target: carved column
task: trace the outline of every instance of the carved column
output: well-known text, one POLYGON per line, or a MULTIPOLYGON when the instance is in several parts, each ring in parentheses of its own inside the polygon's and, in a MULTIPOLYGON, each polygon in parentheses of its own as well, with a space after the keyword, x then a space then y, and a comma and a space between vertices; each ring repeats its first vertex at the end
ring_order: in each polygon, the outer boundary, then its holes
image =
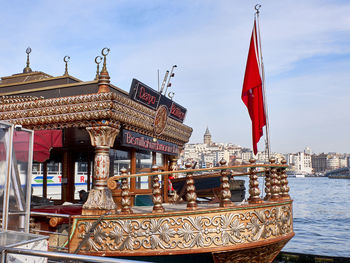
MULTIPOLYGON (((162 205, 162 199, 160 186, 159 179, 158 175, 154 175, 153 177, 152 175, 152 190, 153 198, 152 196, 153 204, 153 213, 159 213, 164 212, 164 209, 162 205)), ((157 173, 159 169, 158 166, 154 165, 152 167, 152 172, 157 173)))
POLYGON ((282 195, 282 168, 278 168, 277 171, 277 178, 278 184, 277 184, 279 188, 279 196, 281 199, 282 195))
POLYGON ((271 182, 270 184, 271 177, 270 168, 266 167, 265 170, 265 195, 264 200, 270 200, 271 196, 271 182))
POLYGON ((83 214, 102 214, 109 211, 116 209, 116 205, 113 200, 111 191, 107 188, 107 182, 109 175, 109 166, 110 162, 109 155, 109 149, 113 146, 115 138, 119 132, 119 129, 107 126, 98 126, 96 127, 88 127, 86 128, 90 136, 92 146, 96 147, 95 148, 94 171, 93 177, 95 182, 94 187, 90 192, 88 198, 86 202, 83 206, 83 214))
MULTIPOLYGON (((279 196, 280 191, 279 182, 277 173, 277 169, 274 167, 273 166, 270 170, 270 176, 271 180, 270 182, 271 186, 270 188, 271 192, 271 196, 270 200, 275 201, 280 199, 280 194, 279 196)), ((272 158, 271 157, 270 162, 272 165, 275 164, 276 159, 272 158)))
MULTIPOLYGON (((132 214, 133 212, 131 208, 131 201, 129 193, 129 187, 128 180, 126 177, 121 179, 121 198, 122 196, 121 203, 121 214, 132 214)), ((127 169, 125 168, 121 168, 120 173, 121 176, 126 175, 127 175, 127 169)))
MULTIPOLYGON (((256 171, 256 167, 251 167, 249 173, 250 173, 249 178, 249 193, 250 195, 248 199, 248 202, 253 204, 256 203, 261 203, 262 201, 259 195, 260 195, 260 192, 258 178, 256 171)), ((250 162, 252 166, 256 161, 255 159, 250 159, 249 162, 250 162)))
MULTIPOLYGON (((229 178, 228 177, 229 173, 226 169, 222 169, 221 172, 221 179, 220 177, 221 184, 220 203, 220 207, 225 207, 232 206, 233 204, 231 201, 231 194, 230 189, 229 178)), ((226 164, 226 160, 225 159, 221 159, 219 163, 223 168, 226 164)))
MULTIPOLYGON (((290 199, 289 191, 290 189, 288 185, 287 175, 286 172, 286 168, 282 168, 281 171, 281 198, 284 199, 290 199)), ((283 159, 281 163, 284 165, 287 163, 285 159, 283 159)))
MULTIPOLYGON (((196 200, 197 198, 196 191, 194 183, 193 174, 192 172, 187 172, 186 179, 186 188, 187 194, 186 192, 187 208, 189 210, 193 210, 197 209, 197 205, 196 200)), ((185 165, 186 169, 191 169, 192 165, 192 163, 188 162, 185 165)))

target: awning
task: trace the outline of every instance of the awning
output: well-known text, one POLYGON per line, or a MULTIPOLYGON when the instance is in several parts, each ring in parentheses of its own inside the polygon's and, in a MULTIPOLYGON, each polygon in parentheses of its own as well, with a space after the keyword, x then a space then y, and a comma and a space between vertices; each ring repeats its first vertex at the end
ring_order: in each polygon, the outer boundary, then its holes
POLYGON ((62 130, 40 130, 38 131, 34 131, 34 145, 33 150, 34 154, 33 156, 33 160, 39 162, 43 162, 50 158, 50 150, 54 147, 62 147, 62 130))
MULTIPOLYGON (((33 159, 33 160, 39 162, 43 162, 50 158, 50 150, 54 147, 62 147, 62 130, 40 130, 38 131, 34 131, 33 159)), ((29 133, 21 131, 15 131, 13 137, 13 148, 16 160, 25 162, 28 160, 29 140, 29 133)), ((4 142, 0 142, 0 160, 5 160, 6 152, 6 148, 4 142)))

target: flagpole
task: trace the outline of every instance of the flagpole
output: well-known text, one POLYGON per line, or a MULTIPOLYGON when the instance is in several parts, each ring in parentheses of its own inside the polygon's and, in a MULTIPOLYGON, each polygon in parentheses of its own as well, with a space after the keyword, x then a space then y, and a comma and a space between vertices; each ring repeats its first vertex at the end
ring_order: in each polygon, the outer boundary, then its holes
POLYGON ((259 16, 259 10, 261 7, 260 3, 255 6, 256 13, 255 14, 257 22, 258 39, 259 51, 260 63, 260 67, 262 79, 262 84, 263 94, 264 106, 266 121, 266 127, 265 125, 266 131, 265 150, 266 151, 268 156, 268 161, 270 158, 270 151, 271 153, 270 145, 269 126, 268 110, 267 105, 266 97, 265 84, 265 79, 264 66, 262 54, 261 43, 260 29, 259 16))

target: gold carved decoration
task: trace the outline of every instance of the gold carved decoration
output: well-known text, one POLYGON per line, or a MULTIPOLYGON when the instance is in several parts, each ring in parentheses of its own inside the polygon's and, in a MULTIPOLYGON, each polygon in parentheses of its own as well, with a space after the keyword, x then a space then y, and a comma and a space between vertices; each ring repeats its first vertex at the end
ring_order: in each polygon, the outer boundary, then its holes
POLYGON ((167 124, 168 115, 168 111, 166 106, 164 105, 162 105, 157 109, 156 114, 154 120, 154 133, 158 136, 162 134, 167 124))
POLYGON ((90 135, 91 143, 92 146, 104 146, 113 147, 114 141, 116 137, 119 133, 119 129, 114 128, 107 126, 100 126, 96 127, 87 127, 86 129, 90 135))
MULTIPOLYGON (((116 215, 106 216, 95 229, 82 249, 82 253, 100 253, 106 255, 121 255, 136 255, 140 253, 144 255, 157 254, 184 253, 188 252, 192 253, 196 249, 202 252, 211 252, 217 249, 224 251, 231 250, 238 246, 257 243, 262 241, 273 242, 277 239, 289 239, 293 236, 292 219, 292 210, 291 203, 287 204, 278 204, 271 206, 241 207, 236 209, 213 210, 184 213, 154 214, 145 216, 145 214, 135 215, 116 215)), ((75 218, 74 230, 72 236, 70 251, 74 251, 76 247, 86 235, 90 232, 96 217, 75 218)))
MULTIPOLYGON (((132 100, 125 95, 110 92, 104 93, 83 95, 57 98, 36 100, 17 103, 0 104, 0 120, 5 120, 15 124, 19 124, 27 128, 40 129, 57 129, 71 127, 108 126, 119 128, 121 124, 127 129, 149 136, 154 137, 154 120, 156 112, 132 100), (104 124, 103 121, 108 121, 108 124, 104 124)), ((192 128, 170 118, 168 118, 164 131, 156 138, 182 146, 187 143, 192 132, 192 128)))

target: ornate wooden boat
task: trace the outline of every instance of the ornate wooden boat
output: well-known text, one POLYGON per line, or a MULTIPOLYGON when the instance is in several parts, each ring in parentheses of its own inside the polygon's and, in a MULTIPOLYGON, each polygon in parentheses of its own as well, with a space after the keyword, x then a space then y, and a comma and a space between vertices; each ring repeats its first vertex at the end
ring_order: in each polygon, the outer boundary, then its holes
MULTIPOLYGON (((292 202, 290 198, 285 163, 277 164, 273 158, 270 164, 256 165, 252 159, 250 165, 228 167, 223 160, 220 167, 197 169, 190 169, 191 163, 186 164, 187 170, 177 170, 177 162, 180 150, 191 136, 192 128, 183 124, 186 109, 143 83, 133 80, 129 94, 111 84, 106 65, 107 50, 103 49, 104 64, 101 72, 97 71, 96 80, 84 82, 69 75, 67 67, 64 76, 54 77, 42 72, 32 72, 28 63, 23 73, 3 78, 0 84, 0 119, 32 130, 61 131, 62 144, 53 144, 50 135, 41 135, 43 141, 48 143, 45 150, 35 157, 33 167, 39 167, 42 184, 40 191, 34 188, 34 193, 44 198, 51 198, 57 206, 67 202, 79 203, 78 190, 84 189, 89 193, 87 201, 68 218, 72 223, 65 245, 69 253, 118 257, 130 257, 155 260, 165 257, 169 260, 183 256, 190 257, 206 257, 215 262, 271 262, 281 249, 293 236, 292 202), (193 178, 203 171, 220 174, 220 185, 217 189, 220 200, 216 203, 197 203, 197 193, 193 178), (232 203, 228 176, 229 171, 247 167, 249 176, 249 197, 246 202, 232 203), (175 204, 169 195, 168 176, 184 173, 186 180, 186 197, 184 202, 175 204), (60 175, 58 196, 53 196, 48 177, 53 170, 60 175), (149 206, 133 206, 136 196, 150 196, 153 204, 149 206), (264 197, 260 196, 258 173, 265 175, 264 197), (85 167, 84 174, 79 173, 79 167, 85 167), (76 183, 82 176, 84 182, 76 183)), ((37 221, 46 229, 58 228, 65 220, 55 220, 55 214, 65 210, 56 210, 53 214, 45 213, 50 222, 37 221)))
POLYGON ((248 166, 250 170, 250 196, 247 202, 238 204, 230 201, 230 194, 227 174, 227 170, 234 169, 242 167, 226 167, 224 160, 221 168, 215 168, 211 170, 221 170, 221 199, 219 204, 197 204, 193 176, 198 170, 187 169, 187 202, 182 204, 166 204, 162 202, 159 176, 169 172, 158 172, 158 167, 153 167, 154 173, 149 173, 138 175, 127 175, 126 170, 121 171, 121 175, 112 177, 108 179, 109 188, 113 191, 117 186, 114 180, 121 180, 122 197, 120 209, 109 214, 101 215, 73 216, 74 220, 70 243, 70 252, 78 252, 84 254, 102 255, 123 257, 128 256, 137 256, 157 262, 156 256, 167 256, 170 261, 176 255, 193 254, 199 257, 204 257, 209 254, 215 262, 271 262, 290 238, 294 235, 292 224, 292 202, 288 195, 288 187, 286 183, 285 165, 275 165, 273 159, 271 165, 261 165, 268 170, 267 182, 267 195, 264 201, 259 197, 259 193, 256 168, 262 166, 253 164, 248 166), (131 207, 129 192, 128 179, 138 176, 153 176, 153 206, 147 207, 131 207))

